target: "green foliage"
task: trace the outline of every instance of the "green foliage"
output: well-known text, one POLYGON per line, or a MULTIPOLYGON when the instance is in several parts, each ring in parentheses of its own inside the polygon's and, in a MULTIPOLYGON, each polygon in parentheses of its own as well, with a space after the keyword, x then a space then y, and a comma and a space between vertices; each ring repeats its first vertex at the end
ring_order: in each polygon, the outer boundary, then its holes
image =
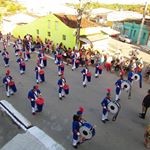
POLYGON ((0 14, 7 15, 15 14, 16 12, 25 10, 26 9, 14 0, 0 0, 0 6, 1 10, 0 8, 0 14))
MULTIPOLYGON (((89 3, 91 4, 87 5, 87 9, 91 9, 92 7, 92 9, 99 8, 106 8, 116 10, 123 10, 134 11, 138 12, 142 14, 144 10, 144 5, 138 5, 140 4, 135 5, 131 5, 119 4, 104 4, 96 2, 92 2, 94 3, 89 3)), ((75 9, 79 8, 79 4, 68 4, 66 5, 71 6, 75 8, 75 9)), ((150 6, 148 6, 147 15, 150 15, 150 6)))

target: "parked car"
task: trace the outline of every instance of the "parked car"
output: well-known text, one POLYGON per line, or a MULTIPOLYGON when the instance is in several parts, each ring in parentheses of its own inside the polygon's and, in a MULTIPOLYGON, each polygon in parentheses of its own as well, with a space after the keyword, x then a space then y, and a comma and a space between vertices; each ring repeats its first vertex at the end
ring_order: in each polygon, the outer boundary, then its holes
POLYGON ((130 43, 128 44, 132 43, 132 40, 126 35, 119 35, 119 40, 123 42, 130 43))

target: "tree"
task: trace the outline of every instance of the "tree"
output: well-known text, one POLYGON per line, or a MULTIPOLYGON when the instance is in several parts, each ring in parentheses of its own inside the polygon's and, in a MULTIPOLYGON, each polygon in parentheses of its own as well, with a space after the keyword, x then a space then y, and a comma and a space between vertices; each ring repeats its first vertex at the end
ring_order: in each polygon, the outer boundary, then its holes
POLYGON ((25 6, 24 8, 22 5, 17 2, 13 0, 0 0, 0 6, 1 10, 0 8, 0 14, 2 14, 2 16, 7 15, 15 14, 16 12, 25 10, 25 6), (5 10, 5 11, 2 10, 6 9, 5 10))

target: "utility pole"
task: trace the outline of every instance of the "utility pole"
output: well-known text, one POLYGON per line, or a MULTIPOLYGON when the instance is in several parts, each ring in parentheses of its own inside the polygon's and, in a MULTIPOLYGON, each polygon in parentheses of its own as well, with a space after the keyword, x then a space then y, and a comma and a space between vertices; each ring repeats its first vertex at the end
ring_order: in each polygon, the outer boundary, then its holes
POLYGON ((89 5, 89 2, 88 2, 84 4, 83 0, 78 0, 80 1, 80 5, 78 10, 76 11, 78 12, 77 17, 77 24, 76 37, 76 42, 75 49, 78 50, 79 50, 79 43, 80 33, 81 25, 82 17, 84 10, 88 3, 89 5))
POLYGON ((147 11, 148 6, 148 2, 145 2, 145 5, 143 15, 142 22, 140 28, 139 35, 138 36, 137 45, 140 45, 140 40, 142 35, 143 25, 144 27, 145 18, 147 11))

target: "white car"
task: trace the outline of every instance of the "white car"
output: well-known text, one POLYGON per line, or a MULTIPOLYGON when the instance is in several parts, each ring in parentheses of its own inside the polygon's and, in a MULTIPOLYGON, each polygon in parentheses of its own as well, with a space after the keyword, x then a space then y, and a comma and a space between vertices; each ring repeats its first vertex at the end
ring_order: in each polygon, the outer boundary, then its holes
POLYGON ((119 40, 123 42, 130 43, 128 44, 132 43, 132 40, 130 38, 129 39, 127 35, 119 35, 119 40))

